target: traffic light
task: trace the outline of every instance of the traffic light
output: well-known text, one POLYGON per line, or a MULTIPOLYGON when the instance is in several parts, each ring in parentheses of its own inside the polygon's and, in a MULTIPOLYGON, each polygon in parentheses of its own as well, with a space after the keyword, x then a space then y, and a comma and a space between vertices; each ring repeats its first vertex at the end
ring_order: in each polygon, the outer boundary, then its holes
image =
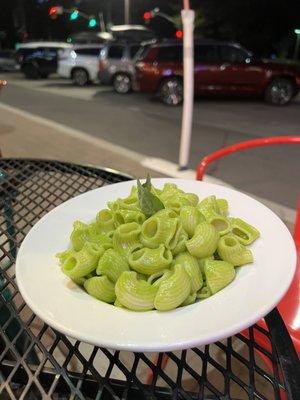
POLYGON ((54 6, 50 8, 49 11, 49 16, 53 18, 57 17, 58 11, 59 6, 58 8, 58 6, 54 6))
POLYGON ((144 12, 143 17, 145 21, 146 22, 147 22, 151 19, 152 15, 153 14, 149 11, 145 11, 147 12, 144 12))
POLYGON ((50 18, 54 19, 58 17, 56 16, 63 14, 63 7, 61 6, 54 6, 50 8, 48 13, 50 17, 50 18))
POLYGON ((183 31, 181 30, 177 30, 175 34, 176 38, 178 39, 182 39, 183 37, 183 31))
POLYGON ((95 18, 93 17, 89 19, 89 25, 88 23, 89 28, 92 28, 96 26, 97 24, 97 22, 95 18))
POLYGON ((79 15, 79 11, 75 9, 75 11, 74 9, 70 15, 70 20, 73 21, 77 19, 79 15))

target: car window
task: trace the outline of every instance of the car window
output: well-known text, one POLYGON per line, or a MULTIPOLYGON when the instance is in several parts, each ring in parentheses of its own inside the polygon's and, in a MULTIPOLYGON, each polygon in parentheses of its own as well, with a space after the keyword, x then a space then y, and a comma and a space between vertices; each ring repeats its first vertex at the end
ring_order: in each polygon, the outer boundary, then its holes
POLYGON ((100 52, 100 48, 83 48, 81 49, 76 49, 75 52, 79 55, 93 56, 97 57, 98 56, 100 52))
POLYGON ((157 58, 158 58, 159 61, 182 61, 183 57, 182 46, 177 46, 173 45, 175 46, 165 46, 159 47, 158 54, 157 58))
POLYGON ((221 62, 237 63, 241 63, 245 61, 245 59, 250 56, 243 50, 233 46, 224 45, 220 46, 219 45, 219 50, 221 62))
POLYGON ((133 45, 135 46, 131 46, 130 49, 130 58, 134 58, 138 51, 140 47, 139 45, 133 45))
POLYGON ((42 57, 53 58, 57 57, 58 49, 56 48, 51 47, 49 48, 42 48, 41 51, 41 55, 42 57))
POLYGON ((113 45, 112 47, 111 45, 108 51, 108 58, 117 59, 121 59, 123 56, 123 51, 124 47, 122 46, 113 45))
POLYGON ((144 45, 138 48, 140 49, 138 50, 135 56, 135 60, 142 60, 146 55, 147 54, 150 47, 150 45, 144 45))
POLYGON ((217 47, 214 45, 196 45, 194 49, 194 54, 195 62, 219 62, 218 58, 217 47))

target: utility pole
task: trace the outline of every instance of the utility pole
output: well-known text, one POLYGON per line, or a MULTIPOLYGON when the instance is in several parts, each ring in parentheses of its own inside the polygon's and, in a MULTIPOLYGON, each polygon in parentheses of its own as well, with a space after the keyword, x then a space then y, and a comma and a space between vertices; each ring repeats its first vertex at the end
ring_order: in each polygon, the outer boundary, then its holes
POLYGON ((298 59, 298 56, 300 44, 300 29, 294 29, 294 33, 297 35, 296 38, 296 42, 295 46, 294 51, 293 59, 296 60, 298 59))
POLYGON ((130 0, 124 0, 124 23, 128 25, 130 22, 130 0))

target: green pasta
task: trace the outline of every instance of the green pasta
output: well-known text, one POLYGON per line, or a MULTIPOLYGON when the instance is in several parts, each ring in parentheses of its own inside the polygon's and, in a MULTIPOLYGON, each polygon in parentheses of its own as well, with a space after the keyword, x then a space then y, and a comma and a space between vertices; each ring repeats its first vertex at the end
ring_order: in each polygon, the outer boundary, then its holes
POLYGON ((176 232, 178 224, 178 219, 174 218, 159 218, 154 215, 145 221, 142 226, 141 233, 141 243, 145 246, 151 248, 155 248, 161 244, 163 244, 167 247, 169 247, 170 243, 176 232))
POLYGON ((257 229, 246 222, 239 218, 230 218, 231 224, 232 233, 239 241, 241 243, 244 245, 248 245, 255 241, 260 235, 259 231, 257 229))
POLYGON ((253 257, 252 252, 240 243, 237 238, 233 235, 224 235, 220 240, 218 244, 217 251, 222 260, 227 261, 235 266, 241 266, 253 262, 253 257))
POLYGON ((142 212, 135 210, 118 209, 114 214, 114 218, 115 226, 117 227, 121 225, 126 223, 135 222, 141 225, 145 220, 146 219, 145 215, 142 212))
POLYGON ((151 284, 156 287, 158 287, 164 280, 169 278, 173 273, 173 270, 169 269, 165 269, 149 276, 147 282, 151 284))
POLYGON ((216 199, 217 204, 219 211, 220 214, 226 217, 227 215, 228 217, 229 210, 228 212, 229 208, 228 205, 228 201, 225 199, 219 198, 221 199, 216 199))
POLYGON ((154 274, 168 267, 171 263, 173 258, 170 250, 166 249, 164 245, 160 245, 157 249, 143 248, 134 252, 132 252, 128 259, 129 264, 131 268, 137 272, 148 275, 154 274))
POLYGON ((70 237, 72 245, 75 251, 77 251, 81 250, 88 238, 88 225, 83 223, 80 221, 75 221, 73 224, 73 230, 70 237))
POLYGON ((182 207, 190 205, 190 201, 186 198, 182 196, 174 196, 176 197, 171 197, 164 202, 165 208, 168 208, 179 214, 182 208, 182 207))
POLYGON ((199 202, 199 198, 196 194, 192 193, 185 193, 183 197, 187 199, 190 202, 191 206, 197 206, 198 202, 199 202))
POLYGON ((191 281, 191 288, 192 292, 196 292, 202 287, 203 283, 202 275, 201 272, 197 259, 191 255, 187 252, 178 255, 175 259, 175 265, 177 264, 181 265, 185 269, 189 276, 191 281))
POLYGON ((140 240, 141 226, 135 222, 130 222, 132 223, 127 223, 119 226, 114 232, 113 239, 113 243, 114 249, 124 254, 128 255, 135 249, 140 248, 140 240))
POLYGON ((206 284, 212 294, 214 294, 219 291, 225 287, 234 279, 235 275, 235 270, 233 265, 228 262, 224 261, 214 260, 207 260, 204 267, 204 271, 206 278, 206 284))
POLYGON ((62 266, 62 271, 68 276, 72 279, 82 278, 90 273, 96 269, 97 264, 100 257, 104 252, 104 248, 100 245, 93 244, 88 242, 87 241, 79 252, 74 251, 67 257, 62 266))
POLYGON ((100 259, 98 263, 97 269, 96 271, 98 275, 106 275, 112 282, 116 282, 121 274, 125 271, 129 271, 129 266, 125 258, 120 255, 116 250, 112 249, 107 249, 100 259))
POLYGON ((180 213, 180 220, 183 228, 186 232, 190 238, 194 235, 196 227, 202 222, 206 220, 205 219, 203 215, 196 207, 192 206, 185 206, 181 208, 180 213))
POLYGON ((155 215, 158 218, 166 219, 173 218, 178 218, 178 216, 176 212, 170 209, 166 208, 157 212, 155 215))
POLYGON ((199 299, 205 299, 211 296, 212 294, 210 290, 206 284, 197 292, 196 297, 199 299))
POLYGON ((113 215, 112 211, 108 209, 104 209, 104 210, 99 211, 96 217, 96 222, 99 227, 100 231, 106 233, 110 232, 114 230, 114 222, 113 215))
POLYGON ((186 243, 189 238, 188 239, 188 235, 186 232, 183 228, 179 229, 178 230, 179 234, 178 232, 177 238, 176 245, 172 247, 172 251, 174 257, 175 256, 186 250, 186 243))
POLYGON ((181 306, 185 306, 195 303, 197 297, 197 293, 195 292, 191 294, 182 302, 181 306))
POLYGON ((157 288, 153 286, 146 281, 137 279, 137 273, 134 271, 127 271, 122 273, 115 286, 115 292, 118 300, 122 305, 131 310, 138 311, 146 311, 154 309, 154 300, 157 292, 157 288))
POLYGON ((112 232, 109 232, 107 235, 106 233, 102 233, 96 222, 95 222, 88 224, 88 227, 87 240, 93 243, 100 244, 105 248, 103 249, 108 249, 113 247, 112 240, 112 238, 108 235, 112 232))
POLYGON ((217 196, 212 195, 203 199, 198 205, 198 209, 203 213, 208 210, 210 210, 214 211, 219 214, 220 212, 220 211, 216 197, 217 196))
POLYGON ((182 304, 185 299, 190 295, 191 291, 191 282, 189 276, 183 267, 179 265, 175 265, 174 269, 174 273, 167 279, 161 282, 159 286, 158 291, 155 297, 154 305, 157 310, 164 311, 170 310, 175 308, 182 304))
POLYGON ((100 276, 98 277, 93 277, 89 279, 87 279, 84 283, 84 287, 87 292, 92 296, 99 300, 103 301, 107 303, 112 303, 114 302, 116 298, 114 284, 109 280, 107 276, 100 276))
POLYGON ((219 238, 219 234, 213 225, 212 225, 207 222, 201 222, 196 228, 194 236, 190 240, 186 242, 186 247, 190 254, 196 257, 201 258, 205 258, 210 257, 214 253, 217 248, 219 238))
POLYGON ((208 222, 215 227, 215 228, 219 233, 222 236, 230 232, 231 228, 231 224, 229 219, 218 213, 212 209, 203 209, 202 212, 207 222, 208 222))
POLYGON ((106 207, 98 212, 93 221, 85 222, 75 221, 70 237, 70 246, 67 250, 59 252, 56 256, 63 273, 71 279, 97 301, 105 302, 119 308, 135 311, 148 311, 152 310, 167 311, 179 307, 188 306, 212 296, 230 284, 235 277, 235 267, 254 262, 252 253, 248 246, 261 236, 257 229, 240 218, 228 216, 229 208, 227 200, 212 195, 200 200, 197 194, 185 192, 173 183, 166 183, 162 189, 154 188, 149 176, 144 184, 138 182, 138 186, 132 186, 129 196, 108 202, 106 207))
POLYGON ((56 254, 56 258, 58 258, 59 262, 60 265, 62 266, 68 257, 72 255, 73 250, 69 249, 67 250, 66 250, 62 252, 60 252, 56 254))

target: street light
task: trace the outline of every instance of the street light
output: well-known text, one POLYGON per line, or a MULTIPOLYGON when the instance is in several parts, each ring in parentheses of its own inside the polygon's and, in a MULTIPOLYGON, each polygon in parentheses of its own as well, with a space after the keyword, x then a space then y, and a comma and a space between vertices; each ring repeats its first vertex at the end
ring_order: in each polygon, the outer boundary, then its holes
POLYGON ((297 60, 299 51, 300 41, 300 29, 295 27, 294 32, 297 36, 294 52, 293 59, 296 60, 297 60))

